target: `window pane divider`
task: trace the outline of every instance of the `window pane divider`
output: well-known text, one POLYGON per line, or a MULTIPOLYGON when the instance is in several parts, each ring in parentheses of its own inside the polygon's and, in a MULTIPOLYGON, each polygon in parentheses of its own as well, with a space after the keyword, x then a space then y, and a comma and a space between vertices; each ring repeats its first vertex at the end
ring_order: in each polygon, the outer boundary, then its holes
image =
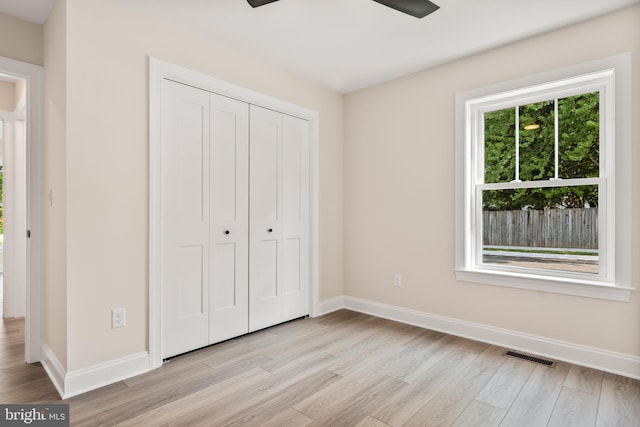
POLYGON ((559 121, 558 102, 558 98, 555 98, 554 101, 554 179, 559 181, 559 121))
POLYGON ((512 182, 521 182, 520 177, 520 155, 519 151, 520 146, 519 141, 520 140, 519 133, 519 129, 520 125, 519 120, 519 106, 515 106, 515 157, 516 155, 515 164, 515 178, 512 182))
POLYGON ((476 188, 480 190, 498 190, 509 189, 532 188, 568 187, 571 186, 600 185, 604 184, 605 180, 604 178, 578 178, 574 179, 562 179, 558 180, 554 179, 536 181, 510 182, 477 184, 476 188))

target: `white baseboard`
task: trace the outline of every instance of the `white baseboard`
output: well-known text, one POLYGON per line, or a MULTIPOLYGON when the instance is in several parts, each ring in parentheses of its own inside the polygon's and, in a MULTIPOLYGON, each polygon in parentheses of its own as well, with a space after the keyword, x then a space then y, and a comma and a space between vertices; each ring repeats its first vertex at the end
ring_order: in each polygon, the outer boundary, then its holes
POLYGON ((62 399, 66 399, 131 377, 148 372, 150 368, 148 352, 142 352, 78 370, 67 372, 51 350, 43 344, 43 357, 41 362, 55 387, 62 399))
POLYGON ((345 296, 333 298, 320 303, 321 307, 329 312, 342 308, 421 327, 504 347, 600 370, 640 380, 640 357, 633 356, 548 338, 461 320, 357 298, 345 296))
POLYGON ((42 344, 42 356, 40 362, 41 363, 61 398, 64 396, 64 381, 66 370, 50 348, 46 344, 42 344))
POLYGON ((318 310, 316 315, 319 316, 326 314, 345 308, 345 296, 340 296, 332 298, 319 302, 318 306, 318 310))
POLYGON ((97 365, 69 372, 65 378, 65 393, 64 398, 71 397, 77 395, 123 380, 145 373, 149 371, 149 352, 141 352, 135 354, 116 359, 97 365))

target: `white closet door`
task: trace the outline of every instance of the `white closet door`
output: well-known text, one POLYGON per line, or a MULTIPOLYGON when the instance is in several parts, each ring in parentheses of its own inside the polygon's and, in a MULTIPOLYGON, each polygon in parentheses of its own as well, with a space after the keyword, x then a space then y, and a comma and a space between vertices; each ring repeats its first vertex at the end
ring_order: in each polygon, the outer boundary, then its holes
POLYGON ((249 273, 250 313, 249 318, 250 332, 308 314, 309 268, 308 264, 309 180, 308 122, 263 108, 251 105, 250 110, 250 240, 249 273))
POLYGON ((209 93, 195 88, 165 80, 163 89, 161 154, 162 160, 162 199, 161 204, 162 250, 162 358, 168 357, 208 345, 209 341, 209 207, 210 186, 209 181, 209 93))
POLYGON ((248 175, 249 104, 211 93, 211 111, 210 115, 211 143, 210 163, 211 167, 211 246, 210 342, 214 343, 244 334, 248 332, 248 175))
POLYGON ((250 303, 249 330, 253 331, 279 323, 282 317, 282 247, 281 243, 282 229, 282 201, 281 197, 282 191, 282 165, 280 161, 282 146, 282 114, 273 111, 251 105, 250 110, 250 225, 249 285, 250 303))
POLYGON ((282 168, 282 211, 283 215, 282 234, 283 256, 283 322, 309 314, 309 229, 310 205, 309 197, 310 185, 309 162, 309 122, 292 116, 283 115, 282 168))
POLYGON ((166 358, 308 314, 309 270, 309 125, 307 121, 185 85, 165 80, 163 90, 161 154, 162 179, 161 216, 162 250, 162 357, 166 358))

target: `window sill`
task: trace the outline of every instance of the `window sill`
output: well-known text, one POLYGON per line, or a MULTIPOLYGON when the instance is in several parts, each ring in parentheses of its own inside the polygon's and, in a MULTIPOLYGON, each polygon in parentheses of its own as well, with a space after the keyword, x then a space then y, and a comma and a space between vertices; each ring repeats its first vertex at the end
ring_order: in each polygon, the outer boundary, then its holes
POLYGON ((547 277, 509 272, 493 271, 487 271, 456 269, 456 280, 462 281, 514 288, 569 295, 624 302, 629 302, 633 288, 616 286, 607 283, 575 280, 552 277, 547 277))

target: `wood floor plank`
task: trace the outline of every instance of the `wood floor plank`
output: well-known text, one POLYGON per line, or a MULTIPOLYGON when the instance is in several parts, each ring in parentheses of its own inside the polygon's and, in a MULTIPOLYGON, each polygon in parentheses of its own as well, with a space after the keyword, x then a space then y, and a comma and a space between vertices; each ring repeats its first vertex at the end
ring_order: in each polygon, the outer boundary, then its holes
POLYGON ((257 426, 267 421, 279 413, 314 394, 318 390, 320 390, 338 381, 340 377, 328 371, 323 370, 310 375, 291 385, 281 390, 276 390, 272 393, 266 393, 264 398, 250 406, 245 406, 226 417, 218 420, 216 424, 232 427, 248 427, 257 426))
MULTIPOLYGON (((390 396, 394 395, 407 386, 407 384, 394 378, 386 376, 377 376, 380 375, 372 371, 370 376, 379 378, 371 386, 342 398, 334 399, 331 405, 325 405, 323 411, 314 411, 312 416, 308 412, 309 408, 302 412, 314 419, 310 426, 321 426, 350 427, 358 423, 390 396)), ((324 403, 328 403, 325 398, 324 403)))
POLYGON ((430 426, 450 426, 462 413, 473 400, 478 393, 486 386, 495 373, 495 369, 472 363, 439 393, 430 400, 403 425, 408 427, 429 425, 430 426))
POLYGON ((346 325, 345 328, 327 328, 323 330, 319 330, 309 335, 297 337, 289 341, 284 345, 282 338, 278 341, 261 349, 262 353, 272 358, 276 359, 290 352, 292 348, 308 351, 323 351, 331 354, 335 354, 344 348, 348 348, 350 344, 373 334, 375 330, 365 326, 361 323, 356 324, 346 325))
POLYGON ((502 347, 491 345, 481 353, 478 356, 474 361, 474 363, 485 365, 485 366, 494 368, 499 369, 509 358, 504 355, 506 349, 502 347))
POLYGON ((550 417, 557 399, 565 381, 569 368, 568 364, 559 362, 552 368, 540 365, 536 366, 528 381, 524 386, 506 415, 501 425, 506 426, 517 426, 521 427, 546 425, 550 417))
POLYGON ((428 369, 428 363, 436 363, 438 359, 434 358, 432 354, 427 350, 419 348, 394 347, 394 351, 385 351, 382 359, 373 364, 374 368, 378 371, 410 383, 416 376, 428 369))
MULTIPOLYGON (((341 377, 327 371, 320 371, 311 375, 301 375, 291 378, 287 375, 273 375, 265 380, 232 394, 227 394, 223 398, 211 403, 205 407, 195 408, 187 415, 166 423, 171 427, 225 425, 256 425, 269 419, 286 408, 295 404, 300 398, 288 392, 290 388, 303 384, 322 384, 324 389, 341 377), (267 410, 274 413, 266 413, 267 410)), ((309 392, 316 391, 312 388, 307 387, 309 392)))
POLYGON ((335 364, 339 359, 333 355, 321 352, 299 353, 294 351, 291 355, 287 355, 275 360, 265 363, 262 368, 274 374, 281 373, 292 369, 296 367, 299 369, 302 367, 310 372, 315 370, 326 369, 335 364))
POLYGON ((217 383, 224 381, 250 369, 258 367, 270 359, 260 355, 258 356, 251 356, 223 369, 213 369, 203 364, 195 365, 189 371, 189 376, 177 376, 173 378, 159 378, 157 382, 144 382, 140 388, 130 388, 110 397, 110 400, 95 406, 85 406, 80 410, 83 399, 70 398, 71 409, 81 413, 76 419, 83 422, 87 421, 116 423, 124 421, 133 413, 137 414, 145 412, 164 405, 217 383))
POLYGON ((485 351, 492 346, 489 344, 473 340, 465 339, 458 337, 459 341, 458 345, 460 349, 472 353, 479 355, 485 352, 485 351))
POLYGON ((513 358, 509 358, 498 370, 494 376, 476 398, 477 400, 505 410, 509 409, 522 388, 529 378, 535 367, 533 363, 513 358))
POLYGON ((376 349, 379 351, 384 348, 393 346, 400 347, 405 335, 404 334, 407 330, 413 328, 409 325, 403 325, 403 328, 391 327, 388 320, 382 319, 377 328, 370 330, 365 334, 351 338, 346 341, 347 345, 336 351, 327 350, 339 357, 345 359, 362 354, 364 352, 370 352, 371 349, 376 349))
POLYGON ((313 420, 297 411, 291 408, 289 408, 284 411, 278 414, 269 420, 264 423, 260 424, 260 427, 303 427, 311 423, 313 420))
POLYGON ((155 423, 166 423, 187 415, 193 411, 209 405, 217 400, 246 388, 251 387, 257 383, 271 377, 271 374, 260 368, 255 368, 239 374, 222 382, 198 391, 159 407, 149 410, 127 419, 117 424, 118 427, 134 427, 148 425, 155 423))
POLYGON ((398 426, 402 425, 406 422, 428 402, 436 396, 466 368, 474 360, 475 355, 457 349, 450 352, 447 357, 442 359, 421 376, 398 393, 390 397, 372 412, 372 416, 391 425, 398 426))
POLYGON ((0 392, 0 401, 4 404, 15 404, 36 402, 40 402, 44 401, 49 402, 55 402, 60 400, 60 399, 55 388, 45 373, 42 377, 24 386, 18 387, 14 387, 10 389, 6 389, 0 392))
POLYGON ((474 400, 462 413, 455 421, 452 425, 452 427, 476 427, 480 426, 485 427, 495 427, 499 426, 507 411, 504 409, 499 408, 477 400, 474 400))
POLYGON ((547 427, 587 427, 595 425, 599 399, 597 395, 565 386, 562 390, 556 403, 547 427))
POLYGON ((375 384, 380 383, 386 376, 376 373, 368 375, 356 375, 342 378, 330 386, 318 391, 295 405, 293 408, 315 420, 341 406, 349 403, 348 399, 355 398, 375 386, 375 384))
POLYGON ((441 332, 436 331, 427 329, 420 328, 414 336, 409 337, 402 345, 408 348, 419 348, 425 346, 429 346, 433 342, 447 335, 441 332))
POLYGON ((601 391, 603 376, 603 372, 594 369, 572 365, 568 374, 564 385, 581 391, 594 394, 599 395, 601 391))
POLYGON ((319 352, 330 353, 330 349, 327 346, 327 340, 336 341, 340 340, 340 336, 337 332, 323 331, 318 331, 310 335, 301 337, 285 342, 282 340, 271 345, 264 346, 260 352, 275 360, 292 356, 294 354, 303 354, 315 352, 319 352))
POLYGON ((206 363, 213 367, 228 363, 233 360, 246 357, 259 355, 268 356, 263 350, 266 347, 272 345, 284 345, 282 337, 267 330, 263 330, 255 333, 225 341, 206 348, 202 355, 196 354, 201 352, 193 352, 175 359, 171 359, 171 363, 183 363, 187 364, 195 362, 198 363, 206 363), (181 360, 184 358, 188 360, 181 360))
POLYGON ((376 419, 369 416, 367 416, 361 421, 357 424, 356 423, 355 427, 389 427, 389 425, 381 421, 376 419))
POLYGON ((602 391, 599 404, 596 422, 596 426, 600 427, 619 426, 640 426, 640 388, 625 382, 613 381, 605 377, 602 386, 602 391))
POLYGON ((348 323, 359 324, 371 320, 371 316, 361 313, 353 311, 347 310, 338 310, 323 316, 318 321, 322 324, 328 326, 340 326, 340 327, 350 324, 348 323))
MULTIPOLYGON (((388 359, 376 365, 375 368, 383 372, 409 383, 415 382, 442 360, 447 357, 455 351, 459 354, 458 338, 448 335, 437 337, 437 339, 428 346, 425 345, 418 349, 414 347, 410 348, 409 351, 415 351, 414 355, 420 359, 418 361, 407 358, 401 361, 392 353, 388 359)), ((466 356, 471 354, 465 351, 466 356)))
POLYGON ((0 369, 0 390, 6 389, 10 390, 12 388, 29 383, 29 382, 41 379, 43 375, 43 370, 42 366, 34 364, 27 364, 23 362, 22 364, 17 367, 7 368, 0 369))
MULTIPOLYGON (((280 390, 283 378, 272 375, 264 380, 242 389, 234 393, 224 395, 221 399, 211 402, 205 406, 193 407, 191 411, 183 416, 172 420, 166 423, 170 427, 181 427, 207 425, 224 425, 218 421, 232 415, 245 408, 250 408, 262 400, 267 396, 273 396, 274 389, 280 390)), ((289 395, 285 393, 281 393, 280 399, 290 399, 289 395)))
POLYGON ((337 361, 331 365, 328 369, 340 375, 345 376, 354 374, 358 372, 365 372, 370 370, 374 370, 374 366, 390 356, 401 352, 403 348, 382 339, 378 345, 370 343, 365 346, 359 346, 357 351, 350 352, 345 355, 341 352, 342 356, 337 357, 337 361))
POLYGON ((606 372, 603 372, 603 378, 608 380, 611 381, 625 384, 640 388, 640 379, 635 379, 619 375, 606 372))
POLYGON ((198 378, 203 378, 213 373, 213 369, 203 364, 192 365, 182 370, 174 377, 161 375, 156 378, 149 378, 137 388, 131 388, 122 383, 117 383, 105 388, 107 390, 97 390, 91 394, 72 398, 68 400, 75 412, 84 414, 81 416, 88 419, 93 417, 99 413, 131 405, 138 399, 151 392, 158 393, 164 390, 178 388, 189 385, 198 378))

